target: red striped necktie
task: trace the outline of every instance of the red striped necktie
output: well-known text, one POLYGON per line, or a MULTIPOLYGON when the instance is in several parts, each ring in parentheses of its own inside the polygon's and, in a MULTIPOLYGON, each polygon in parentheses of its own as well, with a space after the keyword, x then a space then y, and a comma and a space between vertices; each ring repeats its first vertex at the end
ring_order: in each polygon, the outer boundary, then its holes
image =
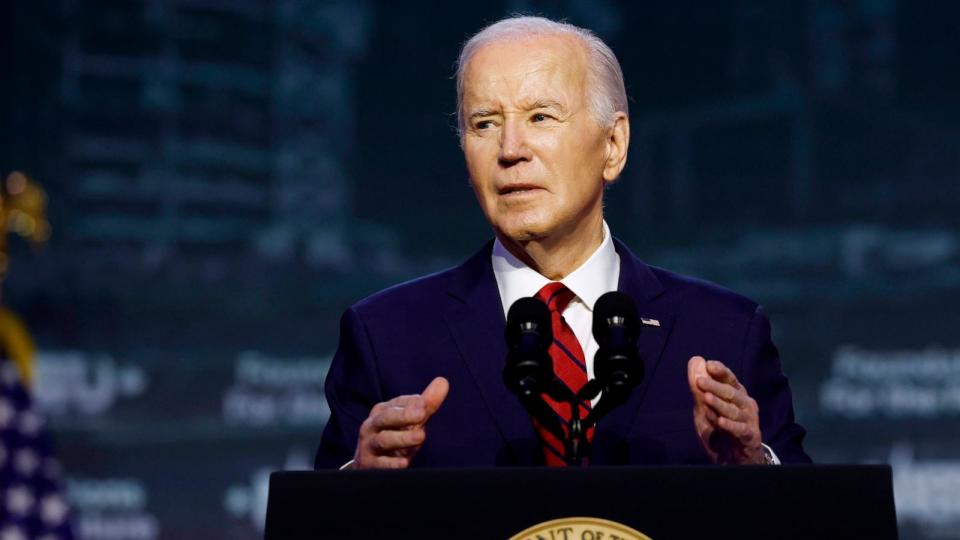
MULTIPOLYGON (((551 282, 541 289, 535 296, 547 305, 551 314, 552 330, 554 339, 548 351, 552 359, 555 373, 560 381, 575 393, 587 382, 587 371, 582 348, 573 331, 563 318, 562 313, 574 297, 574 293, 560 282, 551 282)), ((542 441, 547 465, 553 467, 562 467, 567 465, 564 455, 564 442, 534 421, 537 431, 542 441)), ((561 421, 564 427, 564 431, 569 436, 568 424, 572 417, 571 407, 568 403, 556 402, 548 396, 544 396, 545 400, 561 421)), ((589 402, 580 403, 580 418, 585 417, 591 406, 589 402)), ((592 440, 593 428, 587 431, 588 440, 592 440)))

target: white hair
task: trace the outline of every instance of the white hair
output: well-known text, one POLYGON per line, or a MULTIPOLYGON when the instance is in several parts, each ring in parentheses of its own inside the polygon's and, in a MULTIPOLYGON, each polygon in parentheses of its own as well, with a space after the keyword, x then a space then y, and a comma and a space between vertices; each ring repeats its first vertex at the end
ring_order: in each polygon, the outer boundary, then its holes
POLYGON ((621 67, 613 51, 598 37, 589 30, 567 23, 534 16, 515 16, 500 20, 484 28, 468 40, 464 45, 459 56, 456 73, 457 97, 457 118, 458 132, 462 138, 464 131, 464 123, 462 105, 464 90, 464 75, 467 64, 478 50, 486 45, 496 41, 546 35, 569 35, 578 38, 584 45, 588 60, 588 107, 595 118, 602 126, 612 126, 619 111, 628 113, 628 102, 621 67))

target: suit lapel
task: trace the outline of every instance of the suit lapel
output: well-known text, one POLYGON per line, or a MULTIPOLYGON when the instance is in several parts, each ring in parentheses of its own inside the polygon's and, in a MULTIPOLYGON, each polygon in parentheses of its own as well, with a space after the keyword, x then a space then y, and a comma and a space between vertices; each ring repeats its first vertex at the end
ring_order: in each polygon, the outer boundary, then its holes
POLYGON ((660 326, 642 325, 638 346, 640 357, 644 365, 644 377, 628 401, 613 411, 599 423, 597 437, 601 438, 602 431, 613 431, 620 437, 626 437, 645 402, 645 397, 660 361, 663 348, 670 334, 673 322, 673 312, 655 300, 663 293, 663 286, 648 266, 638 259, 621 243, 615 239, 615 246, 621 260, 618 290, 633 298, 636 303, 640 317, 658 321, 660 326))
POLYGON ((462 266, 459 272, 454 274, 449 291, 452 301, 443 315, 468 371, 474 379, 485 404, 503 437, 509 444, 519 465, 531 465, 535 463, 536 453, 530 451, 530 444, 536 437, 530 418, 517 397, 508 390, 502 378, 507 352, 504 335, 505 321, 502 305, 490 261, 492 241, 462 266))
MULTIPOLYGON (((505 318, 490 260, 492 245, 491 241, 452 275, 448 290, 451 300, 444 312, 444 318, 470 375, 474 378, 485 405, 520 465, 536 465, 539 454, 531 449, 530 443, 537 439, 529 415, 520 402, 507 388, 502 379, 507 350, 504 338, 505 318)), ((663 349, 673 324, 673 312, 655 300, 663 293, 663 286, 648 266, 638 259, 621 242, 613 239, 621 261, 618 290, 634 298, 640 317, 658 320, 660 327, 643 325, 638 343, 639 353, 645 368, 643 379, 628 402, 615 409, 599 423, 596 442, 601 445, 606 433, 617 439, 625 438, 643 407, 645 396, 658 367, 663 349)))

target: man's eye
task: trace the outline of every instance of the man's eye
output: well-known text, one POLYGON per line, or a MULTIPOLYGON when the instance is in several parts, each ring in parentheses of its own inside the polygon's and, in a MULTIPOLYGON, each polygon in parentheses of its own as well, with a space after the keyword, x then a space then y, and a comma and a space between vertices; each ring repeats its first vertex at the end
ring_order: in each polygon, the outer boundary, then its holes
POLYGON ((476 129, 480 130, 489 128, 492 124, 492 122, 488 120, 482 120, 484 121, 480 121, 475 124, 475 129, 476 129))
POLYGON ((541 122, 546 120, 551 117, 547 115, 542 113, 536 113, 532 116, 532 120, 535 122, 541 122))

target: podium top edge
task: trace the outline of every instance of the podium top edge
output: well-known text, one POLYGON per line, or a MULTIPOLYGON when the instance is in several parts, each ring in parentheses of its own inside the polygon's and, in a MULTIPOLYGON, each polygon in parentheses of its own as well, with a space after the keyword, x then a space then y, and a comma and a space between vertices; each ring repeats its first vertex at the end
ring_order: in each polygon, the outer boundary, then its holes
POLYGON ((447 473, 519 474, 542 473, 574 475, 595 472, 602 474, 611 472, 624 473, 634 472, 639 473, 647 472, 654 473, 675 472, 683 474, 699 473, 710 474, 726 474, 736 471, 753 474, 763 471, 776 472, 816 471, 821 472, 838 471, 856 472, 881 471, 892 472, 891 464, 783 464, 774 466, 752 465, 667 465, 645 466, 596 466, 581 468, 561 468, 553 469, 545 467, 444 467, 416 468, 393 470, 346 470, 342 471, 330 469, 312 470, 280 470, 271 472, 271 476, 297 476, 323 474, 358 475, 375 474, 394 474, 401 475, 418 474, 431 475, 447 473))

